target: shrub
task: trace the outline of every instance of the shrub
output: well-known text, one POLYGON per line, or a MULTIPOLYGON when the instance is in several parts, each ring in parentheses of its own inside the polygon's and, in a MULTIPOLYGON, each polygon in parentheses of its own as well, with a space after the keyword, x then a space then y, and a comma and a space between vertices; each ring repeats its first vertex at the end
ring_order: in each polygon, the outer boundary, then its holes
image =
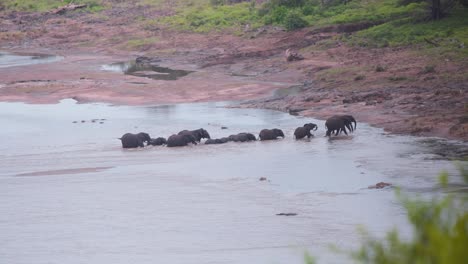
POLYGON ((308 22, 304 20, 299 12, 295 11, 290 11, 286 16, 283 23, 286 29, 289 31, 301 28, 308 26, 308 22))
POLYGON ((386 70, 385 67, 381 66, 382 65, 377 65, 375 69, 376 72, 384 72, 386 70))
POLYGON ((365 78, 365 76, 363 75, 357 75, 354 79, 355 81, 364 80, 365 78))
MULTIPOLYGON (((435 197, 428 201, 418 198, 410 198, 397 192, 398 197, 400 201, 404 206, 408 216, 410 223, 413 228, 414 237, 410 240, 401 239, 396 230, 389 232, 384 240, 373 238, 369 234, 364 234, 364 241, 359 250, 352 253, 353 258, 360 263, 392 264, 429 263, 439 264, 450 263, 450 264, 465 263, 468 258, 468 196, 464 193, 458 193, 456 197, 453 193, 439 197, 435 197)), ((440 185, 443 189, 448 187, 448 173, 442 173, 439 179, 440 185)), ((465 189, 468 182, 468 171, 466 165, 460 165, 460 170, 465 182, 465 189)))
POLYGON ((433 65, 427 65, 429 66, 425 66, 423 70, 421 72, 422 74, 433 73, 435 72, 435 66, 433 65))

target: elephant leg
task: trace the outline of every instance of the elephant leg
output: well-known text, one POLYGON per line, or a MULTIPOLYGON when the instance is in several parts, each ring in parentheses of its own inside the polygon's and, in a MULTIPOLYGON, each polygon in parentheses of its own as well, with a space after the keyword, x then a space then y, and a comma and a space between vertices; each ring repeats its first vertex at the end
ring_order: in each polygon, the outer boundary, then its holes
POLYGON ((342 130, 347 136, 348 134, 345 127, 342 127, 341 131, 342 130))

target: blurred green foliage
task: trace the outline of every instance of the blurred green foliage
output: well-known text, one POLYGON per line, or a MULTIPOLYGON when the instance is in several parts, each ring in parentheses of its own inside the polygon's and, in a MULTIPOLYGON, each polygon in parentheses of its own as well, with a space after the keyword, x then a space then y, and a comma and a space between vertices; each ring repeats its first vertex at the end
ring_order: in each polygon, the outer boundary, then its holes
POLYGON ((63 6, 69 3, 80 4, 87 4, 87 9, 93 11, 99 11, 103 9, 103 5, 101 0, 42 0, 2 0, 1 3, 5 8, 9 10, 24 11, 30 11, 45 12, 58 7, 63 6))
POLYGON ((465 185, 449 185, 448 174, 442 173, 439 179, 440 185, 445 194, 437 195, 429 200, 421 198, 412 198, 397 191, 397 196, 407 212, 408 218, 413 230, 413 239, 402 239, 396 230, 389 231, 384 239, 374 238, 367 233, 363 232, 363 240, 360 249, 351 253, 352 258, 359 263, 380 264, 459 264, 466 263, 468 259, 468 196, 467 192, 468 182, 468 170, 466 163, 459 166, 465 185))

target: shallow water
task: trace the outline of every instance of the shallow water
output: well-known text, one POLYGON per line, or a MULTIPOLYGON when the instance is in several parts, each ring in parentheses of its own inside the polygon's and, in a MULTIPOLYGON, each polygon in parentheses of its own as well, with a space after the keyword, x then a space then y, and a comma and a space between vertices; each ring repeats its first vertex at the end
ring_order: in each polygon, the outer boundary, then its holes
MULTIPOLYGON (((1 139, 0 156, 0 258, 7 263, 301 263, 305 249, 318 258, 320 263, 344 263, 344 259, 327 249, 330 244, 352 249, 358 240, 357 225, 363 225, 376 235, 383 236, 387 229, 397 226, 406 237, 409 231, 404 212, 396 200, 392 189, 370 190, 366 187, 382 181, 392 183, 414 193, 423 193, 436 187, 438 173, 444 169, 449 171, 455 181, 459 180, 453 163, 442 158, 425 139, 385 134, 382 130, 360 123, 352 136, 329 140, 324 137, 324 122, 308 118, 300 118, 269 110, 224 108, 225 103, 188 104, 147 107, 110 106, 103 104, 77 104, 71 99, 55 105, 31 105, 19 103, 0 103, 1 139), (286 135, 286 139, 271 142, 231 143, 220 145, 201 145, 178 148, 154 147, 130 150, 121 149, 119 138, 123 133, 146 131, 153 137, 167 136, 184 129, 206 128, 214 139, 240 132, 258 133, 263 128, 282 128, 286 135), (309 122, 317 123, 320 127, 311 140, 296 141, 291 137, 295 128, 309 122), (297 213, 297 216, 277 216, 278 213, 297 213), (266 177, 268 181, 259 181, 259 177, 266 177)), ((454 148, 467 147, 456 142, 431 139, 454 148)))
POLYGON ((1 68, 30 65, 35 64, 49 63, 59 61, 63 59, 63 57, 59 56, 43 54, 36 54, 18 53, 0 52, 0 68, 1 68))

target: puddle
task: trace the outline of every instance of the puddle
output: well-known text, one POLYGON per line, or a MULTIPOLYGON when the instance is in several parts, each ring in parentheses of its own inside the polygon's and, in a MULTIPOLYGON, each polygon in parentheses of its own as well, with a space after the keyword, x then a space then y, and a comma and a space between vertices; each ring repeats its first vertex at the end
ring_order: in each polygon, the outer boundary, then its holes
POLYGON ((30 65, 37 64, 57 62, 63 59, 63 57, 59 56, 43 54, 27 53, 18 53, 0 52, 0 68, 5 68, 10 67, 30 65))
MULTIPOLYGON (((414 153, 438 153, 439 145, 410 136, 386 135, 383 130, 360 123, 352 136, 329 141, 325 136, 324 121, 295 116, 270 110, 226 108, 227 103, 182 104, 147 107, 113 106, 102 104, 78 104, 71 99, 52 105, 34 105, 18 103, 0 103, 0 136, 3 140, 0 146, 0 245, 0 258, 7 263, 29 263, 45 261, 50 263, 154 263, 155 258, 162 263, 303 263, 303 253, 306 249, 323 263, 342 263, 347 262, 328 250, 329 243, 347 249, 358 244, 359 236, 356 227, 363 224, 372 234, 383 237, 387 230, 397 226, 404 238, 411 234, 404 210, 398 203, 392 188, 368 190, 367 186, 388 182, 412 193, 425 194, 429 191, 446 191, 437 188, 439 171, 447 170, 455 185, 450 191, 460 191, 456 181, 461 182, 455 164, 448 160, 430 159, 414 153), (282 128, 287 138, 275 141, 242 143, 229 142, 221 145, 200 145, 177 148, 151 147, 129 150, 122 149, 118 138, 125 133, 145 131, 153 137, 167 137, 184 129, 205 128, 214 139, 244 131, 257 134, 262 128, 282 128), (293 140, 295 128, 311 121, 320 127, 309 140, 293 140), (88 121, 106 119, 102 125, 88 121)), ((443 148, 459 148, 458 143, 443 148)))
POLYGON ((125 74, 130 75, 149 78, 157 80, 176 80, 189 74, 193 71, 177 70, 158 66, 150 63, 138 62, 133 61, 131 62, 120 62, 101 66, 101 70, 107 71, 120 72, 125 74))

